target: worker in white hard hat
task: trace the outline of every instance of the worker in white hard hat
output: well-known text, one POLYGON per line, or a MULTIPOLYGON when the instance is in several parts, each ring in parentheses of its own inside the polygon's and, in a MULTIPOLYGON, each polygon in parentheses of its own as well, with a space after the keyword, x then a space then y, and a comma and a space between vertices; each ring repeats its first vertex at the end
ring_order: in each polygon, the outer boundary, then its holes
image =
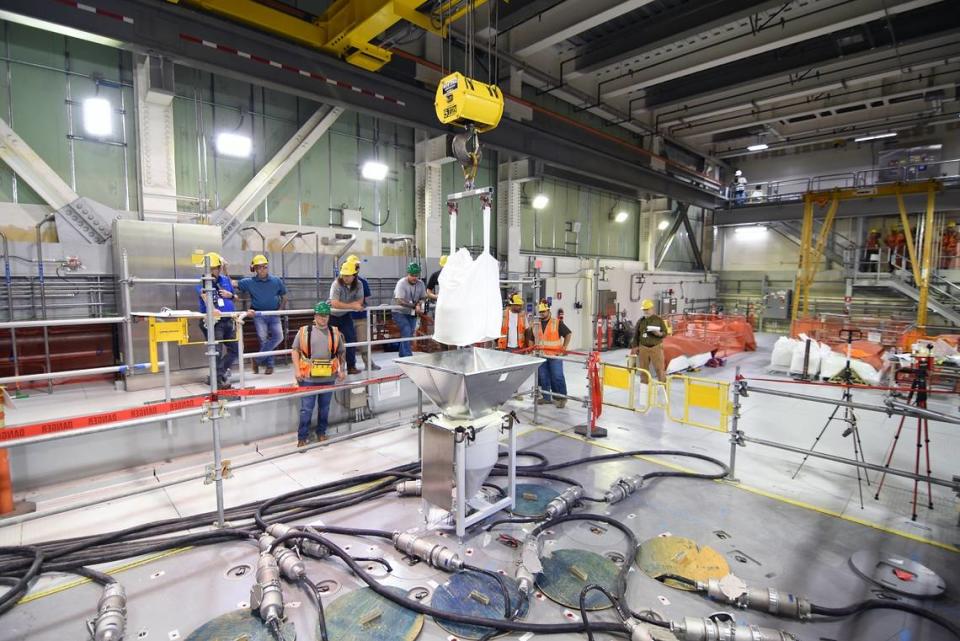
MULTIPOLYGON (((264 315, 263 312, 277 311, 285 308, 287 303, 287 289, 283 280, 269 273, 269 261, 265 255, 259 253, 251 260, 250 269, 254 276, 241 279, 237 287, 238 292, 245 294, 249 297, 247 316, 252 318, 259 343, 259 352, 266 352, 275 350, 282 340, 283 334, 281 319, 279 315, 264 315)), ((266 375, 273 374, 275 362, 274 355, 253 359, 253 373, 258 374, 262 365, 266 375)))
MULTIPOLYGON (((360 272, 363 263, 358 255, 351 255, 347 257, 346 262, 355 264, 357 268, 357 279, 363 291, 363 298, 364 308, 369 307, 372 303, 372 291, 366 278, 364 278, 360 272)), ((354 331, 358 341, 365 341, 372 338, 372 331, 369 337, 368 332, 367 311, 352 311, 351 315, 353 319, 354 327, 354 331)), ((367 351, 366 347, 361 347, 356 353, 364 363, 365 370, 379 370, 383 369, 373 361, 372 355, 369 364, 367 361, 367 351)))
POLYGON ((427 298, 430 300, 437 300, 439 293, 439 277, 448 260, 448 255, 443 255, 439 260, 440 269, 432 273, 428 279, 426 284, 427 298))
POLYGON ((553 404, 562 409, 566 404, 567 389, 563 369, 563 361, 555 358, 567 351, 572 338, 572 332, 560 319, 552 318, 549 304, 542 300, 537 307, 538 317, 527 331, 528 341, 534 345, 534 350, 546 360, 539 366, 537 382, 541 392, 541 397, 537 399, 536 404, 553 404))
POLYGON ((666 380, 665 362, 663 346, 663 340, 670 332, 669 326, 654 311, 654 304, 652 300, 646 299, 641 302, 641 317, 636 324, 634 336, 630 344, 631 354, 637 356, 637 367, 648 372, 657 380, 662 382, 666 380))
MULTIPOLYGON (((222 317, 222 314, 235 312, 233 283, 226 272, 227 263, 219 253, 211 252, 204 255, 209 260, 210 274, 213 279, 213 313, 215 317, 214 336, 217 343, 217 368, 218 388, 223 389, 230 389, 231 369, 238 357, 235 320, 231 317, 222 317)), ((204 289, 205 283, 201 278, 201 284, 196 287, 199 300, 199 311, 204 314, 208 313, 204 289)), ((202 319, 200 325, 205 337, 207 332, 206 319, 202 319)))
MULTIPOLYGON (((340 266, 339 277, 332 282, 329 295, 331 310, 330 325, 338 329, 348 344, 357 341, 352 313, 364 310, 364 291, 357 277, 359 269, 357 262, 345 262, 340 266)), ((356 347, 347 347, 346 356, 347 374, 352 375, 360 373, 356 366, 356 347)))
POLYGON ((523 311, 523 300, 519 293, 514 293, 510 297, 504 310, 500 337, 497 344, 499 349, 517 350, 526 347, 526 334, 527 322, 526 315, 523 311))
POLYGON ((742 171, 738 169, 735 172, 735 176, 731 186, 731 195, 736 205, 743 205, 746 201, 746 192, 747 180, 742 171))

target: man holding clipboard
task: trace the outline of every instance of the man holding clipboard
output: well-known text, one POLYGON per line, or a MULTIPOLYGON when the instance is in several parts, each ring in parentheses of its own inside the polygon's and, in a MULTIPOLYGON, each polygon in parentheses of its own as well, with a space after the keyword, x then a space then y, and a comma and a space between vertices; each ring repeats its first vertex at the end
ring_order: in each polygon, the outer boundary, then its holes
POLYGON ((663 340, 671 331, 662 318, 653 312, 654 302, 648 298, 641 302, 641 316, 636 325, 635 333, 630 345, 631 349, 631 354, 636 356, 638 362, 637 367, 648 371, 659 381, 664 382, 666 378, 663 344, 663 340))

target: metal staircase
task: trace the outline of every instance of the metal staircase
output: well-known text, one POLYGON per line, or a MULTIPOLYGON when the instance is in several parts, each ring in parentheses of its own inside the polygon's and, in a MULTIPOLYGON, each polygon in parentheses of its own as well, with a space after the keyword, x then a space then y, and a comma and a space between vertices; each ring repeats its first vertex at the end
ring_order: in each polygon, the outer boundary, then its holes
MULTIPOLYGON (((929 287, 928 308, 955 326, 960 326, 960 285, 945 278, 936 273, 931 276, 931 282, 929 287)), ((853 280, 854 287, 863 288, 887 288, 907 297, 916 302, 920 300, 920 293, 913 280, 912 274, 909 270, 901 269, 896 269, 889 273, 855 273, 853 280)))

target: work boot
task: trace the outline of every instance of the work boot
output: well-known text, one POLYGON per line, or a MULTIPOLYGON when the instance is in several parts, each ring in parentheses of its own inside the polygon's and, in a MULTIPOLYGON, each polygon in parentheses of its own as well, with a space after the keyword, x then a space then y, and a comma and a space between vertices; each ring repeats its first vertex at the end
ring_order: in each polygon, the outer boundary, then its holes
POLYGON ((347 373, 348 375, 352 375, 359 374, 360 370, 355 367, 351 367, 353 368, 348 368, 347 373))
POLYGON ((327 435, 323 434, 318 434, 317 437, 317 442, 323 442, 327 440, 329 440, 328 439, 327 435))
POLYGON ((265 375, 272 375, 274 372, 274 368, 271 366, 267 366, 265 370, 265 375))
POLYGON ((308 442, 307 440, 303 439, 297 441, 297 448, 302 448, 307 446, 308 442))
POLYGON ((565 407, 567 399, 557 399, 555 402, 555 406, 560 409, 562 409, 565 407))
POLYGON ((253 374, 259 374, 259 365, 256 360, 253 361, 252 370, 253 374))
POLYGON ((374 362, 368 366, 368 369, 374 371, 380 370, 383 368, 374 362))
POLYGON ((553 401, 549 399, 541 397, 537 399, 536 404, 539 405, 548 405, 553 404, 553 401))

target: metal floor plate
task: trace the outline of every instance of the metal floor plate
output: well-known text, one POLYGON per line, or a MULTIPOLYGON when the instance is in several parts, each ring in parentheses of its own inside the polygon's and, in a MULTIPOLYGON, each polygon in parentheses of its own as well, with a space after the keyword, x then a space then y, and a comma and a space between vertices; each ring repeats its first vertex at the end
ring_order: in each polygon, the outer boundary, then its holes
MULTIPOLYGON (((274 636, 261 620, 252 614, 250 610, 246 609, 228 613, 211 620, 204 624, 189 635, 185 641, 236 641, 240 639, 247 641, 276 641, 274 636)), ((283 637, 288 641, 293 641, 297 638, 295 628, 290 622, 283 626, 283 637)))
MULTIPOLYGON (((537 577, 537 586, 548 598, 568 608, 579 609, 579 597, 584 587, 593 584, 599 585, 614 595, 616 590, 616 578, 620 568, 611 560, 593 551, 574 549, 557 549, 548 554, 544 554, 541 559, 543 570, 537 577)), ((593 611, 610 608, 613 604, 600 592, 593 590, 584 597, 585 609, 593 611)))
MULTIPOLYGON (((948 586, 944 597, 919 603, 951 620, 960 620, 960 557, 957 553, 744 491, 726 483, 665 479, 649 483, 618 505, 588 504, 588 511, 604 512, 628 525, 641 542, 666 532, 714 547, 745 582, 758 587, 773 586, 834 608, 876 596, 878 588, 852 571, 847 559, 861 548, 874 551, 882 558, 896 556, 916 561, 939 573, 948 586)), ((231 572, 236 566, 256 564, 257 546, 238 541, 166 555, 116 574, 128 593, 128 639, 140 641, 177 641, 219 615, 237 610, 249 597, 252 574, 231 572)), ((935 624, 901 612, 873 611, 852 618, 801 623, 758 612, 735 611, 736 620, 786 630, 806 641, 830 640, 839 641, 956 641, 935 624)), ((89 583, 23 603, 2 617, 1 641, 59 641, 87 638, 84 622, 92 614, 101 590, 89 583)), ((719 607, 699 595, 670 588, 634 568, 629 573, 628 601, 633 610, 652 609, 669 619, 707 616, 719 607)), ((384 556, 396 570, 383 581, 406 592, 416 590, 427 603, 449 576, 422 563, 410 565, 386 542, 336 536, 331 537, 355 556, 384 556)), ((325 524, 400 530, 422 527, 421 499, 388 497, 321 517, 325 524)), ((468 563, 490 569, 507 569, 520 552, 497 541, 497 531, 522 538, 533 526, 505 526, 492 533, 475 532, 459 548, 468 563)), ((630 459, 562 470, 562 475, 580 481, 591 495, 600 494, 620 476, 664 469, 647 461, 630 459)), ((537 450, 556 463, 610 452, 605 448, 543 430, 536 430, 519 437, 521 448, 537 450)), ((612 551, 624 553, 624 537, 614 530, 595 532, 575 521, 554 528, 555 548, 576 548, 604 555, 612 551)), ((365 586, 339 562, 305 560, 308 575, 316 582, 335 581, 322 598, 328 610, 335 599, 365 586)), ((300 641, 314 641, 317 615, 307 594, 295 586, 284 583, 286 613, 300 641)), ((541 595, 531 600, 527 622, 564 623, 579 617, 541 595)), ((451 634, 427 618, 417 641, 449 641, 451 634)), ((323 465, 338 470, 336 452, 323 452, 323 465)), ((591 614, 591 620, 609 621, 616 615, 609 609, 591 614)), ((434 540, 456 548, 458 544, 451 536, 436 532, 434 540)), ((583 641, 584 635, 544 636, 552 641, 583 641)), ((511 634, 501 638, 519 640, 524 634, 511 634)), ((598 641, 612 641, 610 635, 598 635, 598 641)), ((557 490, 563 485, 544 482, 557 490)))
MULTIPOLYGON (((502 586, 494 578, 476 572, 466 571, 456 573, 435 591, 431 603, 434 607, 457 614, 496 619, 504 619, 505 607, 502 586)), ((461 639, 480 639, 493 629, 458 623, 442 619, 434 619, 439 626, 461 639)), ((515 580, 505 576, 508 589, 511 607, 515 612, 521 606, 515 618, 522 619, 527 614, 528 608, 521 598, 515 580)))
MULTIPOLYGON (((414 641, 420 633, 423 626, 425 617, 403 608, 376 593, 371 588, 364 588, 354 590, 336 599, 325 611, 328 638, 338 641, 414 641)), ((394 588, 393 591, 401 595, 406 593, 402 590, 394 588)), ((318 629, 315 637, 320 638, 318 629)))

